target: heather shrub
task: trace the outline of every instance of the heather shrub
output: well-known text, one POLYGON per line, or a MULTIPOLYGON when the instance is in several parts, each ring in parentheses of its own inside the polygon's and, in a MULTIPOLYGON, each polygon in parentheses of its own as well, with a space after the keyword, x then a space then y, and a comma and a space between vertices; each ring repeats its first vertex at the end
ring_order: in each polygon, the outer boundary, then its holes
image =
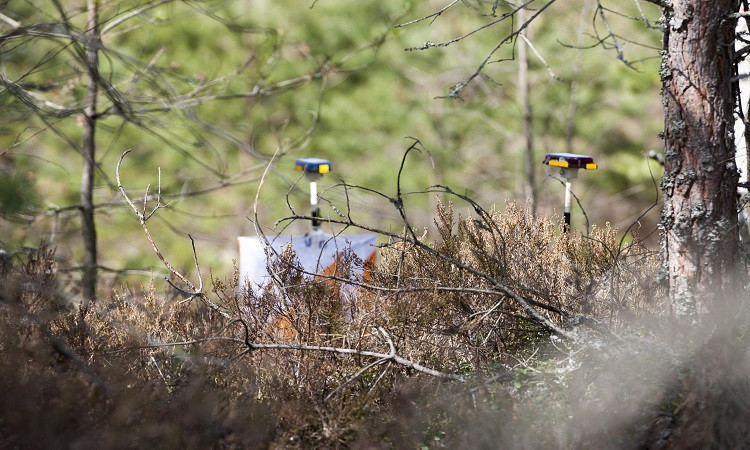
POLYGON ((115 295, 95 305, 81 322, 72 297, 61 288, 67 281, 57 272, 53 251, 42 248, 32 252, 5 274, 0 291, 0 446, 12 448, 119 447, 203 448, 213 446, 264 445, 274 436, 273 405, 258 399, 251 378, 219 363, 235 351, 224 346, 160 345, 218 335, 222 320, 213 320, 211 311, 173 301, 152 289, 115 295))
POLYGON ((562 430, 576 394, 555 387, 590 384, 597 367, 572 364, 571 354, 603 340, 601 329, 627 329, 625 318, 659 310, 650 281, 638 286, 622 276, 636 276, 639 283, 653 270, 652 255, 637 245, 621 249, 616 231, 607 226, 580 233, 562 234, 560 224, 544 218, 531 218, 523 208, 509 203, 504 210, 476 210, 476 217, 458 217, 450 204, 438 207, 436 239, 406 231, 381 248, 378 264, 357 277, 365 263, 351 253, 342 254, 333 272, 314 276, 302 272, 292 251, 285 251, 272 267, 276 279, 260 291, 238 289, 238 272, 226 279, 212 276, 210 289, 193 298, 158 290, 153 284, 139 288, 119 286, 82 316, 63 276, 55 270, 54 252, 41 248, 6 273, 2 291, 2 361, 4 369, 0 437, 4 446, 67 445, 91 446, 95 442, 118 447, 201 447, 271 446, 321 448, 378 445, 401 447, 452 447, 472 442, 521 442, 552 445, 556 438, 539 426, 540 417, 562 430), (21 418, 37 415, 48 424, 32 429, 21 418))
MULTIPOLYGON (((505 352, 515 352, 550 335, 550 330, 532 316, 508 291, 522 297, 546 319, 563 327, 577 318, 596 317, 599 321, 615 313, 609 305, 611 295, 600 282, 618 276, 618 271, 638 272, 643 279, 655 267, 653 259, 642 247, 633 247, 626 252, 620 251, 616 229, 593 227, 587 235, 576 231, 561 235, 561 225, 545 218, 532 218, 522 207, 509 203, 504 211, 491 210, 479 219, 456 217, 450 205, 438 207, 436 225, 441 239, 417 246, 414 242, 404 242, 389 246, 381 251, 381 261, 375 274, 375 284, 393 289, 393 293, 385 295, 378 291, 368 291, 361 296, 358 309, 378 311, 391 328, 404 329, 405 341, 399 342, 400 348, 419 348, 419 359, 449 362, 452 371, 484 366, 505 352), (640 258, 641 266, 632 269, 627 259, 640 258)), ((647 294, 638 290, 654 287, 653 281, 632 289, 633 296, 643 299, 647 294)), ((650 295, 651 304, 659 297, 650 295)))

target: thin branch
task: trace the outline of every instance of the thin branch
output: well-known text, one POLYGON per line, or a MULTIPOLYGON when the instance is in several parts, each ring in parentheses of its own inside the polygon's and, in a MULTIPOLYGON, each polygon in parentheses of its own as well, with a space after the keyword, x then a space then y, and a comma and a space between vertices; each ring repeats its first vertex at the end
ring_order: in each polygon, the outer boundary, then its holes
POLYGON ((153 215, 158 210, 165 207, 161 202, 161 182, 160 178, 155 208, 146 216, 144 204, 144 212, 139 211, 137 207, 127 194, 122 185, 120 175, 120 169, 123 159, 131 150, 127 150, 121 155, 116 168, 116 177, 118 188, 125 199, 138 218, 142 228, 154 252, 171 274, 175 276, 183 282, 190 290, 183 289, 175 284, 166 276, 165 281, 182 294, 187 297, 183 302, 189 301, 197 297, 212 309, 226 319, 230 319, 232 317, 218 305, 208 298, 203 291, 203 281, 199 265, 195 246, 195 242, 191 235, 188 236, 191 242, 193 257, 199 283, 197 287, 180 272, 175 269, 163 255, 156 244, 147 226, 147 222, 153 215))
POLYGON ((564 81, 554 73, 549 65, 544 58, 526 36, 524 33, 520 33, 519 37, 524 41, 546 68, 551 78, 557 81, 564 81))
POLYGON ((59 104, 55 103, 36 93, 25 89, 17 83, 7 78, 3 70, 0 74, 0 84, 22 102, 33 109, 47 115, 59 118, 67 117, 71 115, 81 113, 82 108, 69 108, 59 104))
POLYGON ((102 29, 100 33, 102 35, 106 34, 107 32, 126 21, 151 9, 153 9, 167 3, 174 1, 175 0, 161 0, 159 2, 141 7, 115 19, 104 27, 102 29))
POLYGON ((18 22, 8 16, 4 14, 0 13, 0 20, 6 23, 15 28, 20 28, 22 25, 18 22))
MULTIPOLYGON (((126 150, 121 156, 116 167, 116 179, 118 188, 125 199, 138 218, 141 225, 156 255, 170 272, 177 277, 193 291, 190 295, 199 295, 202 293, 197 290, 194 284, 178 271, 168 262, 159 249, 150 233, 146 223, 153 213, 149 214, 148 217, 141 213, 130 198, 122 185, 120 174, 120 168, 124 157, 132 150, 126 150)), ((158 198, 154 211, 163 206, 158 198)))
POLYGON ((327 401, 354 381, 362 375, 372 368, 388 362, 390 362, 390 360, 386 358, 380 358, 370 363, 363 367, 359 370, 353 375, 338 386, 325 397, 323 401, 327 401))
POLYGON ((617 35, 613 31, 609 22, 605 14, 605 8, 601 5, 601 1, 597 1, 597 11, 599 16, 601 20, 604 25, 607 32, 607 36, 605 39, 609 38, 612 40, 612 44, 616 52, 617 58, 621 61, 628 67, 634 70, 636 70, 632 63, 628 60, 625 57, 622 45, 619 41, 617 35))
POLYGON ((504 14, 503 16, 479 27, 465 34, 446 41, 438 42, 434 42, 428 41, 421 45, 413 47, 406 48, 405 51, 425 50, 431 48, 446 47, 452 44, 463 40, 485 29, 493 26, 507 19, 512 14, 504 14))
POLYGON ((511 41, 526 28, 540 15, 557 0, 549 0, 524 23, 519 25, 518 29, 505 37, 495 45, 485 58, 471 75, 462 82, 453 87, 450 93, 444 98, 457 99, 461 99, 461 92, 475 79, 483 72, 485 67, 489 64, 495 54, 502 46, 511 41))
POLYGON ((428 15, 403 23, 395 25, 395 28, 399 28, 408 26, 428 19, 433 17, 433 21, 429 22, 431 23, 438 17, 444 13, 447 10, 459 2, 461 0, 454 0, 436 12, 432 14, 428 15))
POLYGON ((249 350, 253 351, 260 350, 283 350, 308 351, 330 353, 353 356, 361 356, 375 358, 384 362, 390 361, 415 371, 439 378, 448 379, 462 382, 468 380, 464 376, 440 371, 426 367, 420 364, 397 355, 342 347, 319 346, 299 344, 263 343, 247 342, 241 339, 225 337, 211 337, 207 338, 168 343, 149 344, 110 351, 103 354, 113 354, 146 349, 195 345, 205 342, 219 341, 230 342, 247 345, 249 350))
POLYGON ((447 373, 426 367, 420 364, 397 355, 393 355, 376 352, 345 348, 296 344, 279 344, 275 343, 271 344, 257 343, 253 343, 252 346, 254 350, 268 349, 313 351, 326 352, 347 355, 353 355, 384 359, 425 374, 439 378, 448 379, 459 381, 466 381, 466 377, 451 373, 447 373))

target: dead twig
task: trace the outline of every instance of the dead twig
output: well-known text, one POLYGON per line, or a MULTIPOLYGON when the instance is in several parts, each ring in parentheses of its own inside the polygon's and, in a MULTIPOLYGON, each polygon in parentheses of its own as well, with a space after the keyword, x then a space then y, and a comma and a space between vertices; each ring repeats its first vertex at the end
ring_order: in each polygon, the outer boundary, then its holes
POLYGON ((165 277, 165 281, 182 294, 187 297, 184 302, 191 300, 198 297, 212 309, 227 319, 232 317, 228 314, 206 296, 203 291, 203 281, 200 270, 194 239, 189 234, 188 236, 191 242, 193 257, 198 279, 198 287, 185 276, 173 267, 170 262, 166 259, 158 247, 147 226, 147 222, 159 209, 169 207, 161 202, 161 171, 159 168, 159 178, 156 199, 156 204, 151 211, 147 213, 147 208, 148 188, 147 188, 142 210, 139 210, 124 188, 121 181, 120 171, 121 165, 125 157, 132 150, 126 150, 119 159, 116 168, 116 175, 117 187, 138 218, 142 228, 154 252, 170 273, 183 282, 189 289, 185 289, 175 284, 169 277, 165 277))

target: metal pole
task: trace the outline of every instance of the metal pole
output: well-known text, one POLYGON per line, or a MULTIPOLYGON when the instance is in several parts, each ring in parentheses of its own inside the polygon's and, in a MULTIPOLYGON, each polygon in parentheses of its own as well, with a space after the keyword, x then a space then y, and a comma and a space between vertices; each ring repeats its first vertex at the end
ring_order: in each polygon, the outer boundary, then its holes
POLYGON ((564 214, 564 227, 563 231, 567 233, 570 229, 571 225, 571 199, 572 195, 571 188, 571 180, 578 177, 578 170, 582 169, 589 170, 596 170, 598 167, 591 156, 568 153, 548 153, 545 157, 544 164, 555 168, 559 168, 559 175, 565 177, 565 191, 564 214))
POLYGON ((569 177, 566 177, 565 187, 564 214, 564 220, 565 222, 564 231, 567 232, 569 231, 571 223, 571 181, 569 177))
POLYGON ((320 211, 318 205, 318 199, 317 180, 321 178, 323 174, 329 173, 332 166, 331 161, 318 158, 300 158, 295 161, 295 170, 303 172, 310 183, 310 197, 312 224, 311 234, 317 234, 322 233, 321 228, 320 211))
POLYGON ((319 229, 321 223, 319 219, 320 215, 318 203, 317 181, 310 181, 310 202, 312 211, 311 216, 313 217, 312 222, 312 229, 315 230, 319 229))

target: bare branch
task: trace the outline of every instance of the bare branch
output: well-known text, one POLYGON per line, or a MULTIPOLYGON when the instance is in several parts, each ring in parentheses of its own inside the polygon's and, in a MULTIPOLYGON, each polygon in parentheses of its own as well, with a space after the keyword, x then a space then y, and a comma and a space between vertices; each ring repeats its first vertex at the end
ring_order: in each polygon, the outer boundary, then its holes
POLYGON ((17 83, 7 78, 3 70, 0 74, 0 84, 13 94, 18 99, 31 108, 43 114, 60 118, 83 112, 81 108, 69 108, 53 102, 34 92, 25 89, 17 83))
POLYGON ((435 19, 441 15, 447 10, 459 2, 461 0, 454 0, 436 12, 432 14, 425 16, 403 23, 396 25, 395 28, 405 27, 431 18, 434 20, 429 23, 432 23, 435 19))
POLYGON ((630 61, 625 58, 623 48, 617 36, 613 31, 607 18, 605 12, 605 8, 602 6, 601 1, 598 0, 596 10, 607 32, 607 36, 603 40, 611 39, 614 48, 618 59, 623 62, 626 66, 636 71, 636 69, 630 61))
MULTIPOLYGON (((122 185, 120 175, 120 168, 124 157, 132 150, 126 150, 121 156, 116 167, 116 179, 118 188, 127 202, 131 207, 138 218, 141 225, 155 253, 169 271, 189 287, 193 291, 189 294, 196 296, 203 293, 196 289, 195 285, 171 265, 162 254, 151 235, 146 223, 153 213, 149 214, 148 217, 141 213, 130 198, 122 185)), ((157 204, 154 208, 154 212, 161 207, 160 201, 157 197, 157 204)))
POLYGON ((393 362, 402 366, 434 377, 459 381, 467 381, 466 377, 460 375, 438 371, 402 357, 394 353, 384 353, 341 347, 320 346, 299 344, 267 343, 246 342, 242 339, 225 337, 209 337, 207 338, 168 343, 151 344, 120 349, 104 353, 106 354, 119 353, 152 348, 174 347, 188 345, 194 345, 214 341, 236 343, 248 346, 248 350, 252 351, 261 350, 288 350, 333 353, 343 355, 369 357, 384 361, 371 365, 367 368, 386 362, 393 362))
POLYGON ((208 298, 203 291, 203 281, 198 261, 194 240, 190 234, 188 236, 191 242, 193 257, 199 283, 197 287, 180 272, 175 269, 162 254, 151 235, 146 223, 153 215, 158 210, 165 207, 161 202, 161 179, 159 176, 159 182, 158 193, 156 199, 157 202, 152 211, 147 215, 145 213, 145 199, 144 202, 144 213, 140 212, 123 187, 120 178, 120 169, 123 159, 131 150, 127 150, 121 155, 116 168, 116 177, 118 188, 128 204, 129 204, 137 216, 149 242, 154 252, 171 274, 175 276, 183 282, 190 290, 186 290, 178 286, 165 276, 165 281, 171 286, 187 297, 183 302, 189 301, 197 297, 213 310, 225 318, 230 320, 231 316, 218 305, 208 298))
POLYGON ((348 379, 338 386, 325 397, 323 401, 327 401, 354 381, 362 375, 372 368, 388 362, 390 362, 390 360, 386 358, 381 358, 370 363, 363 367, 348 379))
POLYGON ((153 9, 170 2, 175 0, 161 0, 161 1, 138 8, 124 15, 117 18, 102 28, 100 34, 103 35, 110 31, 112 29, 126 21, 147 11, 153 9))
POLYGON ((429 41, 419 46, 406 48, 405 51, 425 50, 431 48, 442 47, 446 47, 452 44, 460 41, 496 24, 501 22, 512 16, 510 12, 509 14, 505 14, 499 18, 481 26, 465 34, 446 41, 438 42, 433 42, 429 41))
POLYGON ((0 13, 0 20, 6 23, 15 28, 20 28, 22 25, 18 22, 8 16, 4 14, 0 13))
POLYGON ((528 46, 546 68, 551 78, 557 81, 564 81, 554 73, 549 65, 533 44, 530 41, 526 36, 525 33, 520 33, 519 36, 528 46))
MULTIPOLYGON (((481 74, 492 59, 495 54, 502 46, 511 41, 526 28, 540 15, 557 0, 549 0, 525 22, 519 25, 515 31, 509 34, 496 44, 477 68, 467 79, 455 86, 453 88, 446 98, 455 99, 461 99, 461 92, 476 78, 481 74)), ((525 7, 527 3, 518 7, 525 7)))

